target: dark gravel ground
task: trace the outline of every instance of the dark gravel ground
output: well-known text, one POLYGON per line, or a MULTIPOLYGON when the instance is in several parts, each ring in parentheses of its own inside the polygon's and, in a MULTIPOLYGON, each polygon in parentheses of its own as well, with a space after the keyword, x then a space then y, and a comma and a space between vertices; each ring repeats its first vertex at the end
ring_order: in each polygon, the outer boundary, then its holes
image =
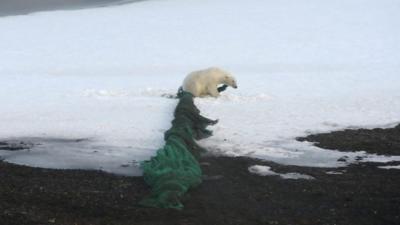
POLYGON ((307 141, 314 142, 316 146, 327 149, 336 149, 340 151, 365 151, 371 153, 375 153, 385 155, 400 155, 400 125, 393 128, 385 129, 378 128, 369 130, 370 129, 356 129, 358 130, 348 129, 343 131, 339 131, 328 133, 312 135, 305 137, 296 138, 301 141, 307 141))
MULTIPOLYGON (((123 177, 96 171, 39 169, 0 162, 0 225, 51 224, 79 225, 84 224, 125 225, 157 225, 161 224, 182 225, 209 225, 232 224, 248 225, 257 224, 288 224, 299 225, 303 224, 316 225, 320 224, 365 225, 400 225, 400 170, 376 168, 384 164, 370 163, 355 164, 348 167, 335 169, 288 166, 242 157, 234 158, 209 156, 201 158, 202 166, 205 175, 203 184, 189 192, 184 200, 185 209, 181 211, 173 210, 145 208, 138 206, 137 202, 150 192, 141 177, 123 177), (289 180, 274 176, 261 177, 248 172, 248 167, 257 164, 270 166, 275 172, 297 172, 314 176, 315 180, 289 180), (329 174, 328 171, 342 172, 342 174, 329 174)), ((349 131, 353 138, 349 138, 345 133, 335 132, 329 136, 329 142, 319 139, 319 145, 330 146, 326 143, 340 143, 340 149, 352 149, 354 145, 364 150, 372 145, 366 139, 375 140, 376 146, 393 146, 399 143, 400 135, 386 136, 393 131, 389 129, 371 130, 353 130, 349 131)), ((393 154, 400 155, 400 148, 371 149, 382 154, 393 154)), ((318 135, 312 135, 313 140, 317 140, 318 135)))

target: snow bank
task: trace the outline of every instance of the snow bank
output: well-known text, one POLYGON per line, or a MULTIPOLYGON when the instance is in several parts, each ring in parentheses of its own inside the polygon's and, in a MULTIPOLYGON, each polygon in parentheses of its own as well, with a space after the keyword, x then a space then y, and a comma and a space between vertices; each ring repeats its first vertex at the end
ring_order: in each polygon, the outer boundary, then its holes
POLYGON ((220 66, 235 75, 240 89, 229 89, 218 99, 196 99, 196 104, 207 117, 221 119, 214 129, 214 136, 199 143, 214 153, 236 156, 241 155, 271 160, 285 164, 328 167, 344 166, 359 158, 385 161, 400 160, 399 156, 393 157, 369 155, 364 152, 349 153, 320 149, 307 142, 298 142, 293 138, 313 133, 360 127, 389 127, 400 121, 400 44, 400 28, 399 4, 389 0, 378 1, 368 0, 333 1, 303 0, 294 2, 249 0, 167 0, 163 1, 147 1, 111 7, 70 11, 43 12, 30 15, 0 18, 0 62, 0 140, 22 139, 41 143, 29 151, 0 152, 0 156, 11 162, 45 167, 99 169, 122 174, 140 175, 135 162, 151 157, 163 143, 163 132, 169 128, 176 100, 160 96, 174 94, 188 72, 210 66, 220 66), (55 139, 85 139, 85 142, 62 144, 50 140, 55 139), (344 156, 347 161, 336 161, 344 156))

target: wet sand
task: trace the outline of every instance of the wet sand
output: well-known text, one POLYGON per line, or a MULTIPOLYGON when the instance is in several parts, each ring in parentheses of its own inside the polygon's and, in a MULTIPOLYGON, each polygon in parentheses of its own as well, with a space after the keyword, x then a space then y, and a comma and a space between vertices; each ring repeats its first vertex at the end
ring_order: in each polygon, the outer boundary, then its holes
MULTIPOLYGON (((184 201, 185 209, 181 211, 161 209, 143 208, 136 204, 150 191, 141 177, 123 177, 96 171, 40 169, 9 164, 4 162, 0 163, 0 224, 4 225, 63 224, 67 225, 76 224, 154 225, 169 224, 173 225, 234 224, 252 225, 267 224, 288 224, 299 225, 303 224, 316 225, 320 224, 357 225, 390 225, 400 224, 400 169, 380 169, 376 166, 389 165, 396 165, 400 163, 362 163, 343 168, 316 168, 280 165, 276 163, 241 157, 236 158, 203 156, 200 160, 204 174, 204 181, 199 187, 189 191, 184 201), (270 166, 274 171, 282 173, 295 172, 312 175, 315 180, 291 180, 283 179, 278 176, 259 176, 248 172, 248 167, 256 164, 270 166)), ((330 134, 330 143, 341 143, 342 150, 351 148, 355 145, 365 149, 371 144, 355 137, 371 131, 365 130, 350 130, 355 135, 350 138, 342 133, 335 132, 330 134)), ((369 139, 384 146, 400 142, 400 136, 387 137, 389 129, 380 129, 368 134, 369 139)), ((389 152, 400 156, 400 149, 394 148, 389 152)), ((320 138, 319 145, 328 146, 325 142, 320 138)), ((380 149, 380 154, 389 154, 384 149, 380 149)), ((319 138, 318 134, 312 137, 319 138)))
POLYGON ((107 6, 117 4, 122 4, 136 1, 140 0, 0 0, 0 17, 4 16, 21 15, 42 11, 57 10, 78 9, 82 8, 107 6))

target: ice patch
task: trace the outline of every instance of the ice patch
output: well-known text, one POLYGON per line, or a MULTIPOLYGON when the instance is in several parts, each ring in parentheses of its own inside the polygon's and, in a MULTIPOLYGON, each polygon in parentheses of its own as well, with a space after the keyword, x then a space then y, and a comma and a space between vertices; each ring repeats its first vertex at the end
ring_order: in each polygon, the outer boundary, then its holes
POLYGON ((386 169, 400 169, 400 165, 396 165, 392 166, 380 166, 377 168, 386 169))
POLYGON ((315 178, 309 175, 297 173, 288 173, 284 174, 280 174, 280 176, 284 179, 303 179, 310 180, 315 179, 315 178))
POLYGON ((335 175, 340 175, 344 173, 344 171, 327 171, 326 174, 335 175))
POLYGON ((0 140, 4 143, 10 143, 11 147, 22 142, 28 147, 16 150, 8 151, 0 151, 3 159, 9 162, 36 167, 43 167, 43 165, 48 168, 71 169, 83 169, 100 170, 124 175, 135 176, 140 176, 142 173, 139 167, 138 161, 145 160, 148 156, 144 152, 153 152, 154 150, 150 148, 141 148, 130 146, 113 146, 107 145, 98 140, 94 140, 89 138, 85 139, 46 138, 40 137, 21 137, 16 140, 0 140), (142 155, 137 153, 142 151, 142 155))
POLYGON ((267 176, 278 175, 278 174, 270 169, 272 168, 268 166, 254 165, 248 168, 249 172, 262 176, 267 176))
POLYGON ((309 175, 297 173, 277 173, 271 170, 271 167, 267 166, 258 165, 254 165, 248 168, 249 172, 262 176, 279 176, 284 179, 303 179, 310 180, 315 179, 315 178, 309 175))
POLYGON ((365 158, 362 158, 361 162, 371 162, 382 163, 386 163, 396 161, 400 161, 400 156, 390 156, 382 155, 372 154, 369 154, 365 155, 365 158))

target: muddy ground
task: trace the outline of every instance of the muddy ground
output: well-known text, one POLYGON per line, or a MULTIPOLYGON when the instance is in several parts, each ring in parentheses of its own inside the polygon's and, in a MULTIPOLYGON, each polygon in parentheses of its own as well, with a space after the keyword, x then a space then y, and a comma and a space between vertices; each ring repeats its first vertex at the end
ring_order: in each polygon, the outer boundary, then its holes
MULTIPOLYGON (((369 163, 355 164, 345 168, 330 169, 287 166, 243 157, 233 158, 208 156, 200 159, 205 176, 202 184, 189 192, 184 200, 185 209, 181 211, 161 209, 144 208, 137 205, 138 201, 150 192, 141 177, 123 177, 96 171, 39 169, 15 165, 4 162, 0 162, 0 225, 76 224, 157 225, 165 224, 182 225, 274 224, 313 225, 323 224, 361 225, 400 225, 400 169, 381 169, 377 167, 385 164, 369 163), (314 176, 314 180, 293 180, 283 179, 278 176, 258 176, 248 172, 248 167, 256 164, 269 166, 277 173, 296 172, 314 176)), ((390 129, 358 130, 349 130, 327 134, 315 135, 298 139, 316 142, 318 146, 334 149, 349 150, 366 150, 383 154, 400 155, 400 126, 390 129)))

